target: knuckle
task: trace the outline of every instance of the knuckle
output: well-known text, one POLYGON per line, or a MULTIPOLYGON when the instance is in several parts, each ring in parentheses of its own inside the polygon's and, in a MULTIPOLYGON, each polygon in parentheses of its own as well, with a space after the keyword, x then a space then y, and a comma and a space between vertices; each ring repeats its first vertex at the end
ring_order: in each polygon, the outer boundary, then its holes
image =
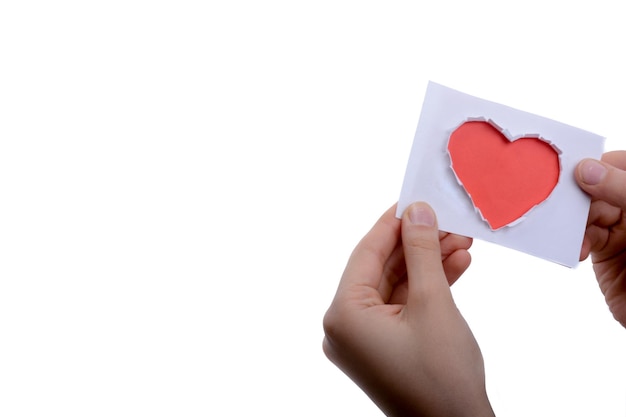
POLYGON ((419 250, 423 252, 427 252, 440 253, 440 244, 438 240, 430 236, 417 235, 413 237, 406 243, 411 247, 419 250))
POLYGON ((604 181, 601 185, 605 199, 622 208, 626 207, 626 172, 615 168, 611 168, 607 176, 607 181, 604 181))
POLYGON ((338 356, 336 350, 335 350, 333 345, 328 338, 329 337, 325 337, 323 341, 322 348, 325 355, 331 362, 336 363, 338 360, 338 356))
POLYGON ((324 338, 322 347, 325 355, 331 362, 337 362, 339 354, 338 351, 340 348, 343 335, 346 331, 346 327, 344 319, 342 317, 332 305, 324 316, 323 321, 324 338))
POLYGON ((326 338, 330 340, 337 340, 343 332, 344 322, 341 316, 337 311, 332 305, 325 314, 323 320, 323 328, 326 338))

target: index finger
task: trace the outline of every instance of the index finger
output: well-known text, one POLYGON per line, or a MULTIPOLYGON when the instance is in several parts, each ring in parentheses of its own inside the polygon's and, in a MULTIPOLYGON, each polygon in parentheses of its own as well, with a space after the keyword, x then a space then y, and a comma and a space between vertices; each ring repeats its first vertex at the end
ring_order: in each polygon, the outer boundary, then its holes
POLYGON ((363 286, 378 290, 379 285, 382 279, 385 264, 391 255, 400 237, 400 227, 401 221, 395 217, 396 203, 379 218, 379 219, 368 233, 361 240, 352 253, 349 260, 339 285, 340 289, 348 287, 363 286))
POLYGON ((612 152, 607 152, 602 155, 601 161, 606 162, 615 167, 622 170, 626 170, 626 151, 610 151, 612 152))

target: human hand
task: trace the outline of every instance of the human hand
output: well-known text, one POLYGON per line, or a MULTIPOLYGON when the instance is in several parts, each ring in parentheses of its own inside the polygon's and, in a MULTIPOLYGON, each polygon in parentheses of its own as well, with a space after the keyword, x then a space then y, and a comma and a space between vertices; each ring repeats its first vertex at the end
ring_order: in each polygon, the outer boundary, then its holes
POLYGON ((452 234, 438 233, 435 214, 426 203, 416 203, 406 210, 401 220, 394 218, 395 206, 388 210, 356 247, 349 260, 332 303, 324 318, 325 339, 323 345, 327 357, 348 375, 388 416, 494 416, 485 389, 484 362, 479 348, 470 329, 455 305, 449 287, 469 266, 471 239, 452 234))
POLYGON ((626 328, 626 222, 625 218, 626 200, 626 151, 617 151, 604 154, 601 162, 588 159, 584 160, 579 163, 575 172, 575 176, 579 186, 591 196, 592 200, 580 259, 584 260, 591 254, 595 274, 601 290, 605 297, 607 304, 615 319, 626 328))

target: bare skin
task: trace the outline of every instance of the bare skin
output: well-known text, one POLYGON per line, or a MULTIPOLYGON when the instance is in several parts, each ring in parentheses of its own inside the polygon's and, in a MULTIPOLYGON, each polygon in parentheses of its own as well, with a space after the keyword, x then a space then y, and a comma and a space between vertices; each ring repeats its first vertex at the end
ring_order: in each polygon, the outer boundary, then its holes
POLYGON ((626 170, 626 151, 617 151, 604 154, 601 161, 587 160, 582 161, 576 169, 575 176, 581 188, 592 196, 592 200, 585 237, 581 253, 581 260, 586 259, 590 254, 596 277, 607 304, 615 319, 626 328, 626 170))
MULTIPOLYGON (((494 416, 485 389, 485 375, 482 355, 470 329, 455 305, 449 288, 466 270, 471 260, 468 250, 472 243, 471 239, 452 234, 438 232, 435 214, 426 203, 416 203, 407 209, 400 220, 394 217, 395 207, 390 208, 356 247, 346 267, 334 299, 324 318, 325 338, 323 344, 325 354, 364 390, 386 415, 393 416, 494 416)), ((580 187, 592 197, 592 201, 580 259, 591 257, 596 278, 610 310, 617 321, 626 326, 626 151, 605 153, 601 161, 583 160, 576 168, 575 177, 580 187)))
POLYGON ((471 245, 471 239, 438 231, 434 211, 424 203, 416 203, 405 212, 401 220, 394 218, 395 206, 388 210, 356 247, 343 274, 337 293, 324 319, 325 338, 323 345, 327 357, 355 381, 388 416, 494 416, 485 391, 485 375, 482 355, 471 331, 455 305, 449 287, 468 267, 471 259, 467 250, 471 245))

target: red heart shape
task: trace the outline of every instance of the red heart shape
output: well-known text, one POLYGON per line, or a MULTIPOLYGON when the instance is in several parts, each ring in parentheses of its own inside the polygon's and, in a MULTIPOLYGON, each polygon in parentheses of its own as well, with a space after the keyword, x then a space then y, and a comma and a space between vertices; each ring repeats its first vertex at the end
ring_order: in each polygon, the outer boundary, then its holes
POLYGON ((498 127, 490 121, 477 120, 464 122, 449 136, 448 149, 455 175, 484 219, 494 231, 516 221, 549 197, 559 180, 560 166, 559 151, 549 143, 537 136, 527 136, 514 139, 507 138, 498 127))

